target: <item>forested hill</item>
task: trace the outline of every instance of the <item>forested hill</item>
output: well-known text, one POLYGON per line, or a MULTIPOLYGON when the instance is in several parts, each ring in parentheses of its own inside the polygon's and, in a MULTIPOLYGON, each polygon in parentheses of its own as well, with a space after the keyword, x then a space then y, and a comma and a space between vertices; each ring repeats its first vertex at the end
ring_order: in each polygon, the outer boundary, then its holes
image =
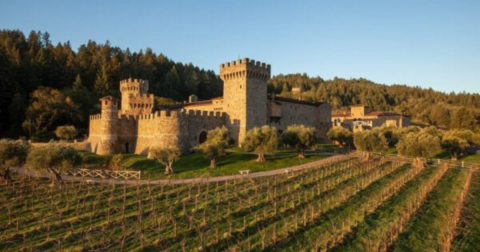
MULTIPOLYGON (((52 44, 47 32, 30 32, 27 36, 18 30, 0 30, 0 137, 15 137, 21 135, 36 136, 50 132, 60 125, 71 124, 84 129, 88 126, 88 115, 98 112, 98 98, 105 95, 112 95, 119 97, 118 82, 129 77, 150 80, 150 93, 169 99, 157 98, 157 102, 167 103, 173 100, 184 101, 191 94, 195 94, 202 100, 222 95, 222 82, 212 70, 205 70, 193 65, 176 62, 149 49, 134 52, 114 46, 90 41, 73 50, 69 42, 52 44)), ((364 79, 347 80, 343 79, 326 80, 298 75, 278 75, 271 79, 269 86, 270 93, 274 91, 284 96, 291 96, 291 87, 304 87, 303 99, 329 102, 337 109, 353 104, 366 104, 375 109, 403 112, 423 121, 446 126, 450 125, 450 115, 461 106, 465 106, 469 109, 467 117, 480 114, 476 108, 480 108, 480 95, 460 94, 446 94, 429 90, 404 86, 391 86, 379 85, 364 79)))
POLYGON ((447 127, 457 127, 458 120, 465 120, 464 117, 471 121, 473 116, 480 117, 480 95, 475 93, 445 93, 423 88, 406 86, 407 85, 388 85, 378 84, 363 78, 357 79, 349 79, 335 78, 331 80, 325 80, 319 77, 310 77, 305 74, 292 74, 288 75, 277 75, 270 80, 269 87, 270 92, 274 91, 282 96, 300 98, 312 101, 328 101, 332 106, 334 111, 346 110, 348 106, 358 104, 364 104, 370 106, 371 109, 376 110, 394 111, 412 116, 413 119, 424 123, 447 127), (300 94, 292 94, 292 87, 298 87, 304 91, 300 94), (467 108, 461 111, 463 115, 455 115, 462 118, 451 119, 460 108, 467 108))
MULTIPOLYGON (((201 99, 206 99, 222 95, 222 82, 213 71, 203 70, 196 66, 173 61, 162 54, 158 54, 147 48, 145 51, 133 52, 129 50, 113 46, 108 43, 102 44, 90 41, 76 49, 71 48, 70 42, 60 43, 55 45, 51 43, 48 32, 31 32, 26 36, 19 30, 0 30, 0 128, 2 135, 17 135, 22 133, 22 125, 26 119, 36 120, 38 118, 29 118, 29 114, 39 111, 33 110, 27 111, 27 107, 32 101, 32 93, 41 86, 51 87, 72 98, 75 106, 70 107, 77 110, 80 116, 73 118, 62 116, 58 116, 59 121, 49 122, 46 128, 51 128, 57 124, 68 123, 83 127, 88 126, 88 115, 94 111, 99 97, 110 94, 119 97, 118 85, 120 80, 131 77, 150 80, 150 92, 156 95, 183 101, 191 94, 195 94, 201 99)), ((34 131, 42 130, 45 125, 23 125, 34 131)), ((44 90, 36 94, 41 96, 53 90, 44 90)), ((58 111, 65 115, 72 111, 58 111)), ((61 98, 62 94, 57 95, 61 98)))

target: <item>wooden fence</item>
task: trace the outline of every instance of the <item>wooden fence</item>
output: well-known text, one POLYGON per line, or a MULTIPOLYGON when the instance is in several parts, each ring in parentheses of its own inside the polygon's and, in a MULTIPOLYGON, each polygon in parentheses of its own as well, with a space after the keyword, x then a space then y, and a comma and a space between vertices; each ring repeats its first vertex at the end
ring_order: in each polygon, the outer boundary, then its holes
POLYGON ((66 171, 66 175, 78 176, 82 177, 103 178, 124 179, 135 179, 140 180, 141 178, 141 171, 118 171, 102 170, 84 169, 80 168, 78 169, 73 169, 66 171))

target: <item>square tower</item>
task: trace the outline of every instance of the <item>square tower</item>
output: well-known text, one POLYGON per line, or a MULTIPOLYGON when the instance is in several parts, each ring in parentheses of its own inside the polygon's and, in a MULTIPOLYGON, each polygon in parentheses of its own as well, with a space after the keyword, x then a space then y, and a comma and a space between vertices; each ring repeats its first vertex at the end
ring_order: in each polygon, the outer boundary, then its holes
POLYGON ((135 79, 128 79, 120 81, 121 101, 121 113, 124 114, 140 115, 141 114, 149 114, 152 112, 154 104, 154 95, 148 95, 149 82, 147 80, 135 79))
POLYGON ((241 144, 247 131, 254 127, 262 126, 268 124, 267 93, 267 82, 270 78, 271 72, 271 66, 266 64, 245 58, 243 60, 239 60, 220 65, 220 77, 224 83, 223 109, 226 114, 226 125, 229 130, 231 135, 237 144, 241 144))
POLYGON ((365 105, 355 105, 351 106, 351 116, 354 117, 363 117, 369 113, 369 107, 365 105))

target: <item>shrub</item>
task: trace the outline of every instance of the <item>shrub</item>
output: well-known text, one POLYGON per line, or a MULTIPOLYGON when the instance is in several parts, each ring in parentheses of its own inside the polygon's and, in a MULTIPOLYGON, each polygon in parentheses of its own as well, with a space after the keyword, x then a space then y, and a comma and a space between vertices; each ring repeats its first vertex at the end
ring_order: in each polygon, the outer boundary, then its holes
POLYGON ((74 126, 60 126, 56 128, 55 135, 59 138, 63 140, 70 140, 74 139, 77 135, 78 132, 77 131, 74 126))
POLYGON ((28 154, 29 146, 26 142, 22 141, 17 141, 2 139, 0 142, 0 174, 4 181, 8 184, 11 180, 10 171, 10 167, 17 166, 21 166, 25 163, 28 154))

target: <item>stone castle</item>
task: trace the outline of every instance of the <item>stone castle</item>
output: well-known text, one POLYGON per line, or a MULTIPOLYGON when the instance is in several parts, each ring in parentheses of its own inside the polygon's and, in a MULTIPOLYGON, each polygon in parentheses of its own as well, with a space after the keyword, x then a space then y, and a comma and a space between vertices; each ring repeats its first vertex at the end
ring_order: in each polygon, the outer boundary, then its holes
POLYGON ((271 75, 271 66, 266 64, 246 58, 220 65, 220 77, 224 83, 224 96, 209 100, 197 101, 196 97, 191 95, 188 102, 157 111, 154 110, 154 96, 148 93, 149 82, 145 80, 129 79, 120 82, 121 101, 111 96, 101 98, 101 113, 90 116, 89 135, 88 142, 92 152, 103 155, 117 153, 133 153, 147 155, 150 147, 178 147, 182 153, 188 153, 197 145, 205 141, 209 130, 222 126, 226 126, 236 144, 241 144, 247 131, 255 127, 266 125, 274 126, 281 132, 291 125, 300 124, 315 127, 319 138, 324 140, 331 125, 331 106, 327 103, 310 102, 280 97, 267 94, 267 83, 271 75))

